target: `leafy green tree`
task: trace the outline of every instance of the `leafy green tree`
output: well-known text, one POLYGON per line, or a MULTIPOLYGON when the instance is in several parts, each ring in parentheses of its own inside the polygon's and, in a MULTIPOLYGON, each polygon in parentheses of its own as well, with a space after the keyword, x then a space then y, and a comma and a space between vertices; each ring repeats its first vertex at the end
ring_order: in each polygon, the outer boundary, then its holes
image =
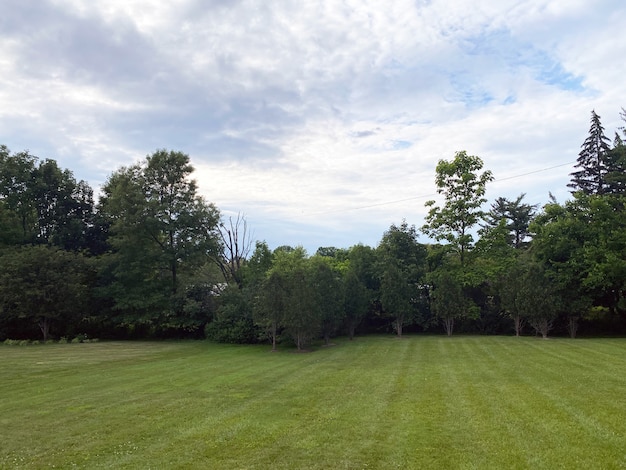
POLYGON ((626 223, 620 209, 623 205, 623 197, 608 195, 587 195, 579 191, 572 200, 560 205, 554 201, 544 207, 543 211, 530 226, 535 233, 532 250, 536 259, 545 266, 551 276, 554 287, 560 294, 561 307, 566 312, 571 336, 575 333, 579 319, 584 317, 593 305, 606 307, 611 314, 623 316, 626 311, 626 284, 624 280, 626 276, 626 223))
POLYGON ((282 300, 284 308, 281 320, 284 330, 293 340, 298 350, 302 350, 319 334, 321 324, 320 311, 316 304, 316 295, 312 279, 309 261, 306 251, 301 246, 287 250, 280 247, 274 251, 274 260, 270 275, 278 272, 284 283, 284 296, 282 300))
POLYGON ((330 344, 330 339, 337 331, 343 322, 344 318, 343 303, 342 280, 340 272, 332 267, 331 262, 327 257, 316 255, 308 260, 310 281, 312 285, 315 307, 318 311, 318 315, 320 320, 320 329, 326 345, 330 344))
POLYGON ((93 234, 94 218, 93 190, 85 181, 76 181, 71 171, 61 169, 55 160, 47 159, 40 162, 26 151, 12 155, 5 146, 0 146, 0 221, 5 240, 12 244, 23 244, 38 243, 55 245, 67 250, 81 250, 91 248, 90 238, 93 234))
POLYGON ((7 244, 25 244, 34 241, 37 218, 33 197, 31 193, 32 177, 37 159, 26 151, 12 155, 7 146, 1 145, 0 150, 0 209, 1 235, 7 244))
POLYGON ((6 251, 0 257, 0 264, 3 268, 0 272, 0 310, 4 318, 13 318, 38 324, 44 340, 49 340, 51 329, 64 333, 79 323, 88 307, 90 284, 93 277, 89 266, 81 254, 64 251, 55 247, 41 246, 26 246, 6 251))
POLYGON ((389 230, 385 232, 377 249, 381 266, 380 296, 382 308, 385 313, 393 318, 394 328, 398 336, 402 335, 403 327, 416 321, 421 312, 420 308, 423 296, 421 290, 423 277, 425 273, 427 252, 426 247, 417 241, 417 232, 414 226, 410 226, 404 221, 399 227, 392 223, 389 230))
POLYGON ((39 164, 32 174, 34 182, 31 192, 36 209, 38 220, 38 226, 37 241, 53 244, 68 250, 79 250, 87 248, 88 242, 89 227, 93 224, 94 206, 92 188, 85 182, 75 180, 71 171, 61 169, 54 160, 46 159, 39 164))
POLYGON ((579 170, 571 173, 572 179, 568 187, 573 188, 573 192, 580 191, 587 195, 594 194, 600 195, 605 193, 607 188, 607 183, 606 179, 608 170, 607 165, 607 158, 610 151, 609 139, 604 134, 604 128, 601 123, 600 116, 593 111, 591 112, 591 124, 588 137, 584 141, 575 166, 579 170))
POLYGON ((445 240, 455 247, 460 257, 461 265, 465 265, 466 253, 472 248, 473 240, 471 230, 483 216, 483 211, 479 208, 487 201, 484 197, 487 183, 493 180, 492 172, 488 171, 478 174, 483 166, 483 162, 479 157, 467 155, 465 151, 455 153, 455 157, 452 161, 440 160, 437 165, 435 181, 438 193, 444 195, 444 202, 442 207, 436 206, 434 200, 426 202, 426 206, 430 208, 426 220, 426 224, 421 228, 424 233, 439 241, 445 240))
POLYGON ((466 317, 474 317, 478 314, 476 305, 472 303, 465 293, 463 288, 462 275, 460 270, 442 266, 430 273, 431 294, 430 294, 431 308, 436 317, 442 322, 446 333, 450 337, 453 333, 456 319, 466 317))
POLYGON ((404 326, 413 322, 416 315, 416 310, 414 304, 414 295, 416 291, 415 286, 408 283, 400 267, 395 262, 388 262, 382 275, 381 286, 381 302, 383 309, 393 320, 393 327, 398 337, 402 336, 404 326))
POLYGON ((504 277, 515 263, 517 257, 524 254, 526 250, 521 251, 513 246, 510 229, 502 218, 497 226, 485 226, 480 231, 480 237, 470 255, 471 262, 465 265, 463 280, 464 289, 480 310, 480 314, 476 319, 476 324, 481 334, 498 333, 507 328, 508 324, 504 320, 499 302, 499 287, 504 277))
POLYGON ((346 273, 343 278, 344 285, 343 290, 344 297, 343 306, 348 334, 351 341, 354 337, 356 329, 360 324, 367 314, 370 303, 370 293, 364 283, 363 284, 352 267, 346 273))
POLYGON ((276 351, 277 344, 280 332, 283 327, 287 313, 289 296, 287 279, 285 273, 278 270, 272 270, 267 273, 267 277, 258 286, 253 312, 254 322, 267 333, 272 344, 272 351, 276 351))
POLYGON ((216 233, 219 221, 219 211, 198 195, 196 183, 189 178, 193 170, 187 155, 180 152, 158 150, 143 162, 114 172, 104 186, 100 206, 100 212, 110 224, 112 254, 107 257, 107 268, 104 275, 109 277, 108 294, 115 300, 114 308, 122 313, 121 322, 156 324, 166 319, 169 324, 174 323, 180 312, 176 310, 178 293, 181 288, 181 273, 188 275, 199 269, 209 258, 218 252, 218 237, 216 233))
POLYGON ((553 326, 553 322, 557 315, 559 307, 559 299, 555 287, 543 267, 537 263, 529 263, 524 266, 518 292, 515 301, 515 308, 517 312, 522 318, 526 318, 528 322, 535 330, 539 334, 545 339, 553 326))
POLYGON ((258 341, 260 334, 258 327, 254 323, 251 304, 246 292, 234 283, 225 288, 219 295, 219 305, 214 319, 205 326, 205 334, 207 339, 218 342, 244 344, 254 343, 258 341))

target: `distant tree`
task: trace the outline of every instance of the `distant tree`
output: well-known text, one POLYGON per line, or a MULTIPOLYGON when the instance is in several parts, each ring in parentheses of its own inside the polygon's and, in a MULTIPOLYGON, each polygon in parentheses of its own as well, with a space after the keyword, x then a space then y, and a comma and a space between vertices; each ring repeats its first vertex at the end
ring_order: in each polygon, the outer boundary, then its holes
POLYGON ((344 284, 343 289, 344 298, 343 307, 345 314, 345 319, 349 338, 351 341, 354 337, 356 329, 366 315, 370 304, 370 294, 364 283, 358 277, 354 269, 349 269, 343 279, 344 284))
POLYGON ((461 277, 461 271, 442 266, 429 275, 431 288, 430 298, 431 302, 431 308, 436 317, 442 322, 446 333, 450 337, 453 333, 456 319, 467 317, 475 317, 477 314, 477 308, 465 294, 461 277))
POLYGON ((115 301, 114 307, 122 314, 121 320, 126 323, 174 323, 181 312, 177 310, 180 306, 181 279, 202 266, 210 256, 215 256, 218 250, 218 235, 219 211, 197 194, 196 182, 189 178, 193 170, 187 155, 179 152, 159 150, 140 164, 118 170, 111 175, 103 188, 103 194, 100 201, 100 212, 110 225, 110 238, 112 252, 106 259, 104 275, 109 277, 108 293, 115 301))
POLYGON ((270 277, 274 272, 278 273, 284 281, 284 309, 281 321, 284 330, 293 340, 298 350, 302 350, 320 333, 320 317, 316 302, 316 296, 310 273, 307 254, 303 247, 297 247, 290 250, 275 250, 273 266, 270 272, 270 277))
POLYGON ((63 332, 74 327, 81 321, 81 317, 87 309, 92 276, 90 268, 81 254, 66 252, 55 247, 41 246, 25 246, 17 249, 6 250, 0 257, 0 310, 4 318, 14 317, 21 320, 35 323, 39 326, 44 341, 49 339, 51 330, 55 326, 59 332, 63 332))
POLYGON ((259 340, 260 332, 253 320, 252 306, 247 296, 247 292, 239 287, 235 282, 222 290, 219 296, 219 306, 216 311, 215 318, 205 326, 205 335, 207 339, 217 342, 224 343, 246 344, 255 343, 259 340))
POLYGON ((538 263, 528 263, 524 267, 521 273, 521 280, 515 302, 515 307, 517 314, 526 319, 536 332, 546 339, 553 326, 553 322, 557 315, 559 307, 558 296, 555 288, 544 269, 538 263))
POLYGON ((259 285, 267 276, 273 264, 273 255, 266 242, 262 241, 257 241, 255 244, 255 248, 248 260, 242 268, 242 276, 244 285, 248 285, 253 287, 259 285))
MULTIPOLYGON (((607 155, 607 173, 606 177, 607 189, 608 194, 624 196, 626 193, 626 143, 624 139, 626 136, 626 127, 623 126, 619 128, 621 135, 616 131, 613 147, 607 155)), ((620 116, 626 125, 626 111, 623 107, 620 116)))
POLYGON ((34 201, 31 191, 32 185, 32 177, 37 159, 26 152, 12 154, 6 146, 2 145, 0 149, 0 205, 2 226, 0 232, 0 236, 4 239, 6 244, 24 244, 34 242, 36 231, 37 218, 34 201))
POLYGON ((560 294, 561 308, 567 313, 570 326, 570 334, 576 331, 578 319, 584 317, 593 305, 605 307, 613 316, 626 315, 626 260, 624 256, 626 249, 626 223, 621 210, 623 206, 623 197, 610 195, 587 195, 580 192, 575 194, 574 199, 562 205, 553 202, 546 205, 530 227, 535 233, 532 250, 535 257, 546 269, 550 274, 553 286, 560 294))
POLYGON ((230 216, 228 222, 220 221, 218 233, 220 238, 219 250, 213 258, 220 269, 226 282, 235 282, 239 288, 243 288, 243 281, 241 270, 243 264, 249 255, 252 248, 252 236, 248 228, 247 222, 245 218, 242 214, 238 214, 235 220, 230 216))
POLYGON ((10 239, 17 244, 37 243, 55 245, 67 250, 81 250, 91 248, 94 222, 94 213, 93 190, 85 181, 76 181, 71 171, 61 169, 55 160, 49 159, 41 161, 27 152, 23 152, 12 155, 5 146, 0 146, 0 223, 3 223, 2 231, 11 233, 10 239))
POLYGON ((608 170, 607 165, 607 160, 610 149, 609 140, 604 134, 604 128, 601 123, 601 118, 592 110, 591 117, 591 124, 588 137, 584 141, 575 166, 579 170, 571 173, 572 179, 568 187, 574 188, 572 192, 581 191, 585 194, 596 194, 600 195, 605 193, 607 188, 607 183, 606 179, 608 170))
POLYGON ((288 303, 288 283, 285 273, 278 270, 272 270, 258 287, 253 313, 255 323, 267 333, 272 344, 272 351, 276 351, 277 343, 280 331, 283 327, 287 313, 288 303))
POLYGON ((431 208, 426 218, 426 223, 422 228, 423 232, 439 241, 445 240, 457 249, 460 257, 461 265, 465 264, 466 254, 470 249, 473 243, 473 237, 470 231, 484 215, 480 208, 486 200, 484 197, 487 183, 493 180, 492 172, 488 171, 478 174, 483 166, 483 162, 479 157, 467 155, 465 151, 456 152, 455 158, 451 161, 441 160, 437 163, 435 181, 438 193, 444 195, 444 202, 442 207, 435 206, 435 201, 427 201, 426 206, 431 208))
POLYGON ((427 251, 425 246, 417 241, 418 235, 414 226, 410 226, 404 221, 399 227, 394 224, 385 232, 377 249, 381 275, 380 284, 380 298, 383 312, 392 318, 395 331, 398 336, 402 335, 403 327, 417 320, 421 311, 422 293, 421 289, 426 267, 426 261, 427 251))
POLYGON ((308 266, 311 285, 312 285, 315 307, 317 309, 320 322, 320 329, 326 345, 330 345, 330 339, 337 331, 342 324, 344 319, 343 302, 343 285, 340 272, 333 268, 329 260, 325 257, 316 255, 308 260, 308 266))
POLYGON ((415 287, 408 283, 400 268, 397 263, 391 261, 386 264, 382 275, 381 286, 381 302, 383 309, 393 320, 394 329, 398 337, 402 336, 404 326, 413 322, 416 314, 416 312, 413 301, 416 290, 415 287))
POLYGON ((486 225, 481 229, 494 228, 503 220, 508 233, 508 243, 515 248, 520 248, 526 245, 525 240, 530 236, 529 229, 529 225, 533 218, 536 207, 522 202, 526 194, 521 194, 513 202, 503 197, 498 197, 491 206, 490 210, 485 216, 486 225))

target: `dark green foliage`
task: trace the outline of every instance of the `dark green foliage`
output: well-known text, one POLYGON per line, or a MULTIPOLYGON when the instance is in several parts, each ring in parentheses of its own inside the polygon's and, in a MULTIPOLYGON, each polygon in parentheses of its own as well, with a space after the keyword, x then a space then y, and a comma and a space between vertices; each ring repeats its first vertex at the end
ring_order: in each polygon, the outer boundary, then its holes
POLYGON ((497 198, 492 204, 489 212, 485 216, 486 225, 483 226, 481 232, 494 229, 502 222, 507 232, 507 243, 515 248, 521 248, 528 245, 527 238, 530 236, 529 227, 534 215, 536 207, 522 202, 526 194, 522 194, 513 201, 510 201, 502 197, 497 198))
POLYGON ((71 171, 59 168, 55 160, 47 159, 38 163, 38 159, 27 152, 13 154, 4 146, 0 146, 0 227, 2 231, 0 238, 0 244, 12 245, 38 243, 55 245, 67 250, 79 251, 90 248, 93 244, 91 238, 94 234, 94 214, 93 191, 85 181, 76 181, 71 171))
POLYGON ((337 333, 344 320, 342 283, 340 273, 332 267, 330 262, 325 257, 319 256, 315 256, 309 260, 309 274, 312 292, 314 297, 313 301, 320 320, 320 332, 326 344, 328 345, 331 337, 337 333))
POLYGON ((261 330, 254 324, 252 316, 252 308, 244 292, 235 284, 226 288, 219 296, 219 301, 220 305, 213 320, 206 324, 204 331, 207 339, 212 341, 224 343, 237 343, 241 344, 250 343, 257 343, 261 335, 261 330))
POLYGON ((609 171, 607 164, 608 155, 610 151, 609 139, 604 134, 604 129, 601 123, 599 115, 592 111, 591 116, 591 124, 588 137, 584 141, 575 166, 580 170, 571 173, 572 180, 568 187, 573 188, 573 192, 580 191, 587 195, 594 194, 600 195, 605 193, 607 189, 607 183, 606 178, 609 171))
POLYGON ((259 326, 267 335, 272 343, 272 350, 276 350, 279 334, 284 325, 284 321, 287 311, 288 293, 287 278, 286 274, 277 270, 267 271, 267 275, 257 287, 253 313, 255 324, 259 326))
POLYGON ((478 307, 469 299, 464 290, 462 271, 458 269, 443 266, 431 273, 429 278, 431 287, 430 299, 432 312, 442 322, 445 331, 448 336, 452 335, 455 325, 455 321, 464 318, 476 318, 479 313, 478 307))
POLYGON ((281 246, 272 252, 266 243, 258 241, 253 254, 244 217, 220 222, 219 210, 198 196, 188 155, 161 149, 135 165, 113 171, 103 188, 99 206, 94 212, 92 189, 52 160, 40 160, 26 152, 14 154, 0 145, 0 248, 2 255, 0 337, 33 338, 38 328, 71 338, 81 333, 103 337, 206 337, 219 342, 253 342, 267 334, 275 348, 278 341, 289 337, 300 350, 322 337, 328 342, 344 326, 351 339, 355 332, 389 331, 391 324, 397 334, 421 331, 442 320, 447 332, 510 333, 512 317, 517 335, 525 321, 545 336, 553 322, 556 334, 593 333, 618 333, 626 330, 626 154, 623 128, 610 148, 598 115, 592 113, 592 127, 579 156, 578 171, 572 174, 573 199, 561 205, 552 199, 537 216, 534 207, 524 202, 524 193, 515 199, 496 198, 487 214, 482 211, 486 184, 493 179, 489 171, 482 172, 482 159, 458 151, 453 161, 440 160, 436 170, 437 191, 445 198, 440 208, 431 200, 423 232, 446 245, 418 243, 416 228, 406 223, 391 226, 375 249, 360 244, 350 248, 320 247, 312 258, 300 247, 281 246), (40 284, 45 272, 51 272, 45 287, 40 284), (58 308, 45 303, 57 298, 58 308), (50 252, 31 251, 37 245, 50 252), (482 216, 482 228, 475 232, 482 216))
POLYGON ((119 322, 157 325, 165 322, 172 327, 186 328, 184 308, 180 293, 184 291, 186 281, 196 285, 194 277, 211 256, 218 252, 217 231, 219 211, 196 194, 197 186, 189 177, 193 170, 188 156, 182 153, 160 150, 146 158, 143 163, 115 171, 104 186, 100 206, 101 212, 110 225, 109 241, 113 251, 103 259, 103 274, 108 280, 103 290, 104 294, 113 300, 119 322))
POLYGON ((360 281, 354 269, 352 267, 344 276, 343 280, 344 284, 342 291, 344 295, 343 308, 349 339, 353 339, 356 330, 367 314, 371 299, 371 295, 364 283, 360 281))
POLYGON ((394 329, 397 335, 401 337, 404 326, 420 321, 422 293, 422 283, 426 267, 426 247, 417 241, 417 232, 414 226, 410 226, 404 221, 400 226, 392 225, 384 235, 377 249, 379 262, 380 284, 380 300, 384 313, 392 319, 394 329))
POLYGON ((0 256, 0 312, 2 316, 2 323, 12 319, 37 325, 40 329, 44 342, 51 334, 64 334, 75 325, 79 324, 90 307, 89 303, 93 273, 82 255, 63 251, 55 247, 39 246, 27 246, 3 252, 0 256))

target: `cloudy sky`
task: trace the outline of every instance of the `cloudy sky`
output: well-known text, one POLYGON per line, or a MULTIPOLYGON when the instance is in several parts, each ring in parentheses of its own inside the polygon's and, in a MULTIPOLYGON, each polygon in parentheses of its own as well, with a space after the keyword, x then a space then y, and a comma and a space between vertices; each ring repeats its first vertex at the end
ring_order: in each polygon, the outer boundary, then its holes
POLYGON ((569 196, 566 185, 579 149, 588 132, 591 109, 597 110, 610 138, 620 124, 619 113, 626 100, 624 83, 626 48, 626 2, 619 0, 284 0, 180 0, 173 2, 146 0, 3 0, 0 18, 0 142, 14 152, 26 150, 41 158, 52 158, 97 189, 114 169, 139 161, 160 147, 189 153, 202 194, 227 216, 243 212, 257 239, 267 241, 272 249, 283 244, 304 246, 311 254, 320 246, 348 247, 360 243, 375 246, 391 223, 424 224, 425 201, 435 199, 434 172, 439 159, 452 159, 458 149, 481 157, 496 179, 487 190, 490 200, 527 193, 526 202, 544 204, 550 191, 561 201, 569 196))

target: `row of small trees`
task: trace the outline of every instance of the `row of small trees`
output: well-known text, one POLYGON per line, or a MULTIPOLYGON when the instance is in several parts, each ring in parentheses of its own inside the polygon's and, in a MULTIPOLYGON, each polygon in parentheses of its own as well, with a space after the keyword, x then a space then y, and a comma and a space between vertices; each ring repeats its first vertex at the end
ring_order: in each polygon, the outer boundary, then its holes
POLYGON ((84 332, 99 336, 204 336, 220 341, 253 342, 269 336, 273 344, 289 337, 299 349, 319 337, 329 342, 333 334, 393 330, 400 336, 405 330, 420 331, 442 327, 449 336, 456 330, 489 333, 521 332, 526 322, 544 337, 556 322, 574 336, 580 324, 610 332, 624 332, 626 309, 626 233, 624 207, 626 200, 626 148, 618 132, 611 146, 595 111, 571 181, 572 199, 561 205, 553 199, 540 210, 524 202, 524 194, 513 200, 498 198, 484 211, 486 185, 493 179, 480 158, 462 152, 437 164, 435 181, 443 203, 426 202, 429 212, 420 230, 409 224, 392 225, 375 248, 359 245, 347 249, 321 248, 311 257, 302 248, 280 247, 272 252, 264 242, 253 244, 244 217, 224 220, 216 207, 198 196, 188 155, 161 149, 137 164, 114 171, 104 185, 99 203, 95 205, 91 188, 51 160, 41 161, 27 152, 14 154, 0 146, 0 337, 32 336, 36 326, 43 336, 70 336, 84 332), (420 231, 438 243, 423 244, 417 240, 420 231))

